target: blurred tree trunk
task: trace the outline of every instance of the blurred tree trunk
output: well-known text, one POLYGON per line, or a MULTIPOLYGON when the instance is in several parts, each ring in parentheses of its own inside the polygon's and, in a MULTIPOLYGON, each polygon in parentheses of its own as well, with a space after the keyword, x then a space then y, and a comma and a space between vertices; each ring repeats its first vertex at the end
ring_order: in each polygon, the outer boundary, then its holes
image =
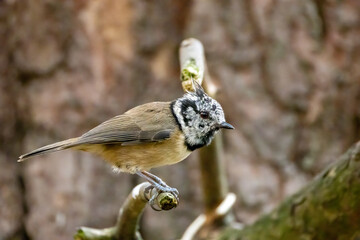
MULTIPOLYGON (((114 174, 109 166, 88 154, 68 151, 32 159, 22 164, 17 164, 16 159, 22 153, 45 144, 78 135, 107 119, 137 105, 151 101, 168 101, 182 95, 180 83, 176 51, 181 40, 188 7, 188 0, 173 4, 168 1, 151 2, 137 1, 59 1, 55 0, 43 1, 28 0, 24 1, 0 1, 1 20, 0 25, 0 62, 1 80, 0 105, 1 109, 0 152, 0 201, 1 205, 0 212, 0 239, 7 239, 18 233, 25 233, 32 239, 70 239, 76 227, 83 225, 102 228, 113 224, 116 219, 118 210, 132 188, 140 179, 126 174, 114 174)), ((144 229, 163 229, 160 234, 155 232, 146 235, 150 238, 176 238, 191 220, 196 217, 196 213, 182 204, 175 213, 162 213, 162 221, 149 221, 160 214, 148 210, 145 214, 144 229), (164 221, 180 227, 176 229, 164 229, 164 221)), ((191 165, 182 164, 175 168, 160 170, 159 175, 171 185, 182 181, 183 186, 176 186, 182 193, 182 202, 200 201, 191 197, 192 186, 185 174, 191 165)))
POLYGON ((265 239, 270 240, 289 239, 293 240, 312 239, 320 240, 337 239, 358 239, 360 236, 359 228, 360 220, 360 203, 359 199, 360 189, 360 141, 356 145, 349 150, 334 164, 329 167, 313 181, 300 191, 285 201, 276 209, 269 214, 261 218, 253 224, 244 228, 243 230, 227 229, 220 235, 219 239, 244 240, 254 240, 265 239))
POLYGON ((187 26, 189 35, 198 37, 204 44, 209 68, 214 79, 221 82, 222 91, 219 95, 219 99, 228 115, 228 120, 238 130, 233 133, 227 133, 225 141, 230 187, 230 191, 236 192, 241 199, 236 208, 236 217, 246 223, 251 223, 263 212, 268 212, 280 203, 284 197, 296 192, 326 166, 332 162, 360 138, 360 124, 359 117, 360 70, 357 64, 360 60, 360 2, 355 0, 345 1, 318 1, 314 0, 296 1, 255 1, 247 0, 239 1, 231 0, 219 1, 194 1, 193 13, 187 26))
MULTIPOLYGON (((51 142, 79 135, 97 124, 134 106, 151 101, 169 101, 183 94, 179 80, 178 46, 182 39, 194 36, 203 42, 212 77, 220 86, 219 100, 223 105, 228 120, 238 130, 225 133, 225 157, 231 190, 241 198, 235 209, 236 218, 246 223, 252 223, 261 213, 268 212, 287 196, 297 191, 359 138, 360 63, 360 2, 356 0, 341 1, 329 0, 280 1, 223 0, 193 1, 71 0, 22 1, 14 0, 2 0, 0 6, 0 206, 0 225, 0 239, 8 239, 13 236, 27 235, 32 239, 70 239, 76 226, 107 227, 115 221, 118 208, 139 179, 125 174, 114 175, 106 164, 87 154, 70 151, 36 158, 22 164, 15 164, 17 156, 29 150, 51 142)), ((181 194, 181 203, 175 211, 158 214, 146 208, 142 224, 144 239, 177 239, 190 222, 202 211, 200 177, 193 154, 190 159, 176 165, 155 170, 168 184, 179 189, 181 194)))

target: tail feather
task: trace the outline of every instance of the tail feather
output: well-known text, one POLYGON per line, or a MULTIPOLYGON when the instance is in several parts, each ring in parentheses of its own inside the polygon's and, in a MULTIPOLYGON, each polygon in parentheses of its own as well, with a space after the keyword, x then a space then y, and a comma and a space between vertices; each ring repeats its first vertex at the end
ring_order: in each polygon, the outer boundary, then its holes
POLYGON ((70 139, 58 142, 48 145, 42 147, 34 150, 19 157, 18 162, 21 162, 28 158, 38 155, 54 152, 72 147, 72 146, 76 145, 78 138, 72 138, 70 139))

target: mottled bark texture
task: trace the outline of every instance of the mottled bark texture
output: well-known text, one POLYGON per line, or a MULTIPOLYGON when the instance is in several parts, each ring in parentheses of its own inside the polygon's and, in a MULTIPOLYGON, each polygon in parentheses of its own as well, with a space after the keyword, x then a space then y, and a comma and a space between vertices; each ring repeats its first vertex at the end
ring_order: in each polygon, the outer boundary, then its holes
MULTIPOLYGON (((1 0, 0 8, 0 239, 8 239, 14 236, 26 235, 35 240, 53 239, 57 240, 70 239, 76 227, 82 225, 98 228, 111 226, 116 219, 117 211, 132 188, 140 180, 135 176, 113 173, 107 164, 88 154, 68 151, 31 159, 22 164, 16 164, 17 156, 31 149, 59 140, 79 135, 101 122, 130 108, 145 102, 171 100, 182 95, 179 77, 178 48, 181 40, 190 37, 198 38, 204 45, 211 76, 221 89, 218 100, 222 103, 228 120, 238 130, 224 133, 225 155, 230 191, 236 193, 240 199, 235 207, 236 218, 246 223, 252 223, 261 213, 268 212, 288 195, 297 191, 359 138, 360 72, 360 0, 297 1, 223 0, 192 1, 92 0, 43 0, 1 0)), ((174 166, 157 169, 153 171, 182 193, 179 208, 169 212, 158 213, 146 208, 141 225, 145 239, 178 239, 188 224, 202 211, 200 178, 194 153, 189 159, 174 166)))
POLYGON ((301 240, 308 239, 317 240, 340 239, 359 239, 360 235, 359 225, 360 221, 360 203, 359 199, 360 191, 360 141, 355 146, 350 149, 333 164, 320 174, 309 184, 303 189, 285 201, 276 209, 253 224, 241 230, 229 229, 225 231, 218 239, 225 240, 257 240, 261 239, 272 240, 301 240))
POLYGON ((218 1, 194 1, 193 11, 188 26, 188 33, 202 41, 206 49, 208 66, 215 81, 221 82, 222 90, 219 94, 219 100, 224 106, 228 120, 238 130, 233 133, 226 133, 225 150, 231 191, 236 192, 241 199, 236 207, 236 215, 242 222, 249 223, 255 220, 260 212, 268 212, 285 197, 295 192, 326 166, 334 160, 359 138, 359 117, 360 69, 358 65, 360 54, 360 5, 360 1, 254 1, 250 0, 238 1, 232 0, 218 1))

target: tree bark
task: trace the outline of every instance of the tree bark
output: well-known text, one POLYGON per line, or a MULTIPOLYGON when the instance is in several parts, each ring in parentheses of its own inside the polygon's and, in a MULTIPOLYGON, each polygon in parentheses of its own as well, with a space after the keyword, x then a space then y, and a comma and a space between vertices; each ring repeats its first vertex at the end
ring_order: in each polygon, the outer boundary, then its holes
POLYGON ((173 194, 164 192, 158 194, 158 192, 149 182, 144 182, 144 183, 137 185, 128 196, 119 211, 118 218, 115 226, 104 229, 97 229, 85 227, 81 227, 74 236, 74 240, 143 240, 139 231, 139 222, 145 208, 147 202, 151 199, 156 196, 155 206, 158 211, 165 210, 170 210, 174 208, 178 205, 178 202, 173 194))
MULTIPOLYGON (((217 98, 223 107, 228 120, 237 130, 224 132, 224 158, 230 191, 236 193, 239 200, 234 207, 235 217, 246 224, 251 224, 264 212, 268 213, 288 196, 296 192, 360 138, 360 67, 360 1, 311 0, 295 1, 208 0, 160 1, 125 0, 81 1, 69 0, 25 1, 3 0, 0 5, 0 239, 10 239, 23 235, 35 240, 70 240, 76 226, 84 225, 96 228, 103 228, 115 222, 119 205, 140 179, 126 174, 114 175, 106 163, 88 154, 70 151, 46 156, 21 164, 15 162, 20 154, 49 143, 80 135, 96 125, 137 105, 153 101, 171 101, 183 94, 180 84, 176 84, 179 78, 179 65, 177 51, 181 40, 190 37, 198 38, 204 45, 207 63, 213 80, 219 87, 217 98)), ((201 179, 195 152, 187 160, 173 166, 154 169, 154 173, 181 192, 181 202, 174 211, 158 213, 146 208, 141 223, 144 239, 178 239, 192 220, 202 212, 201 179)))
POLYGON ((227 229, 220 235, 219 239, 224 240, 257 240, 261 239, 272 240, 286 239, 297 240, 311 239, 314 240, 343 239, 358 239, 360 235, 359 227, 360 223, 360 203, 359 199, 360 193, 360 142, 359 142, 351 148, 332 165, 316 177, 313 181, 300 191, 286 200, 276 209, 253 224, 241 230, 231 229, 227 229))

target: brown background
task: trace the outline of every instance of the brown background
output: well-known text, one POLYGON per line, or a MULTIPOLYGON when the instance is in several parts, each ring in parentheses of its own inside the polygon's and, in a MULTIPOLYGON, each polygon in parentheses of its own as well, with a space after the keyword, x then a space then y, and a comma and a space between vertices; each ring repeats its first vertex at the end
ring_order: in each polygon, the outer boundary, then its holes
MULTIPOLYGON (((178 46, 184 38, 195 37, 202 41, 205 47, 210 74, 221 87, 219 99, 223 106, 229 122, 236 127, 235 131, 225 133, 225 159, 230 188, 238 197, 235 209, 237 220, 250 224, 262 213, 269 211, 288 195, 295 192, 359 138, 360 117, 360 66, 360 4, 358 0, 338 1, 305 0, 301 1, 269 0, 179 1, 68 0, 64 1, 50 0, 1 0, 0 5, 0 234, 0 239, 70 239, 78 226, 107 227, 114 224, 119 207, 133 186, 141 180, 136 176, 114 173, 107 164, 86 153, 66 151, 36 158, 21 164, 15 162, 19 155, 34 148, 56 141, 79 135, 97 124, 134 106, 151 101, 171 100, 183 95, 179 80, 178 46)), ((146 239, 174 239, 180 237, 185 228, 202 210, 201 192, 196 157, 194 153, 189 159, 179 164, 153 171, 181 192, 181 204, 176 210, 160 213, 147 209, 142 221, 142 232, 146 239)))

